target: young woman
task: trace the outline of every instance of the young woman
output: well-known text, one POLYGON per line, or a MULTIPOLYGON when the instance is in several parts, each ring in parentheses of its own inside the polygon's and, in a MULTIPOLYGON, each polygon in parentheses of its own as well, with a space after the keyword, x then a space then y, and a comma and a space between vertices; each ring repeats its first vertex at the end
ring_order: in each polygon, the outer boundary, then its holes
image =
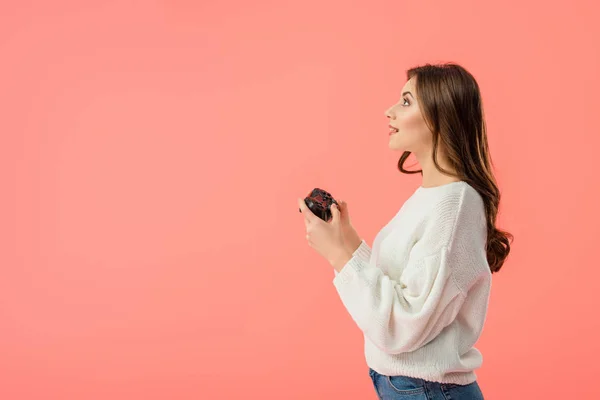
POLYGON ((380 399, 483 399, 475 371, 482 363, 482 355, 474 346, 482 332, 487 310, 492 273, 499 271, 509 253, 513 235, 496 228, 500 193, 493 174, 486 133, 486 127, 479 87, 473 76, 461 66, 449 63, 434 65, 428 64, 410 69, 399 102, 386 111, 390 126, 389 149, 404 151, 397 166, 402 173, 420 173, 423 181, 375 238, 371 249, 351 225, 346 202, 340 201, 340 208, 332 207, 332 220, 325 222, 312 214, 302 199, 297 199, 305 221, 307 243, 331 263, 335 271, 333 283, 345 307, 364 335, 365 358, 376 391, 380 399), (406 170, 404 164, 412 152, 420 166, 420 170, 406 170))

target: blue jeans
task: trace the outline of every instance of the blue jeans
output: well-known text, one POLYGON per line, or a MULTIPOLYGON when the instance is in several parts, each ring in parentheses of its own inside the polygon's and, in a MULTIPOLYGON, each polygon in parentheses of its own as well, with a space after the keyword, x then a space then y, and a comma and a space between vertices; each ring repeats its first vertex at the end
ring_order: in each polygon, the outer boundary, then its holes
POLYGON ((461 385, 432 382, 421 379, 402 376, 393 376, 381 375, 369 367, 369 373, 372 380, 379 399, 384 400, 449 400, 483 400, 484 398, 477 382, 466 385, 461 385))

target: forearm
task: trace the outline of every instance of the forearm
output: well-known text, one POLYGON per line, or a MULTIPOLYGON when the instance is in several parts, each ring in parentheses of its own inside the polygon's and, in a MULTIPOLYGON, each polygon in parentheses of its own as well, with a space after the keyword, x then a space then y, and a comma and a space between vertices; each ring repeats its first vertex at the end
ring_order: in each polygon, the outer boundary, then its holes
POLYGON ((360 237, 356 236, 356 240, 350 243, 345 243, 344 248, 340 250, 339 254, 332 260, 331 264, 336 271, 340 272, 350 259, 355 255, 367 262, 369 262, 371 250, 367 244, 362 244, 363 241, 360 237))
POLYGON ((448 318, 455 316, 464 298, 461 291, 454 284, 446 284, 450 278, 450 271, 444 263, 446 259, 445 255, 436 254, 414 261, 405 267, 411 271, 412 276, 404 276, 404 280, 393 279, 379 268, 369 264, 359 257, 352 258, 336 276, 333 282, 344 305, 356 323, 375 345, 387 353, 394 354, 413 351, 437 336, 446 325, 448 318), (416 278, 417 274, 429 278, 427 279, 416 278))

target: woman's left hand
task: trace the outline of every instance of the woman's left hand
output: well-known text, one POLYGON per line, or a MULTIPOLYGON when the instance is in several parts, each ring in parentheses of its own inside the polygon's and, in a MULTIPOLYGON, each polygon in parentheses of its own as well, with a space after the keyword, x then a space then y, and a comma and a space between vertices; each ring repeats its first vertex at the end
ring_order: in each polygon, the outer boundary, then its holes
POLYGON ((298 198, 298 203, 301 211, 304 217, 306 229, 306 236, 309 246, 313 248, 333 266, 338 270, 352 257, 344 245, 342 229, 340 222, 340 212, 336 205, 332 204, 331 208, 332 218, 329 222, 324 221, 313 213, 302 199, 298 198))

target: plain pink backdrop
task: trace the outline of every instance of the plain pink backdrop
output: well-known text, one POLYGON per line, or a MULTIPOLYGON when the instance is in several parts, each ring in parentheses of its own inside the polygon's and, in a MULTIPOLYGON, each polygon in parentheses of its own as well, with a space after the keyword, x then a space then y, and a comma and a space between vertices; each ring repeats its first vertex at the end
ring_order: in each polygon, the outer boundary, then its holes
POLYGON ((599 399, 598 239, 600 235, 598 159, 600 108, 599 6, 593 1, 409 1, 233 1, 168 1, 52 1, 4 1, 0 7, 0 185, 0 399, 376 399, 363 356, 363 336, 343 306, 332 283, 334 271, 305 241, 304 225, 295 200, 318 186, 347 201, 355 227, 369 243, 421 181, 396 171, 397 154, 389 150, 385 109, 398 100, 407 68, 427 62, 457 61, 475 75, 483 94, 491 150, 503 196, 499 225, 516 235, 512 252, 502 271, 495 276, 486 328, 478 346, 485 360, 477 376, 487 399, 599 399))

